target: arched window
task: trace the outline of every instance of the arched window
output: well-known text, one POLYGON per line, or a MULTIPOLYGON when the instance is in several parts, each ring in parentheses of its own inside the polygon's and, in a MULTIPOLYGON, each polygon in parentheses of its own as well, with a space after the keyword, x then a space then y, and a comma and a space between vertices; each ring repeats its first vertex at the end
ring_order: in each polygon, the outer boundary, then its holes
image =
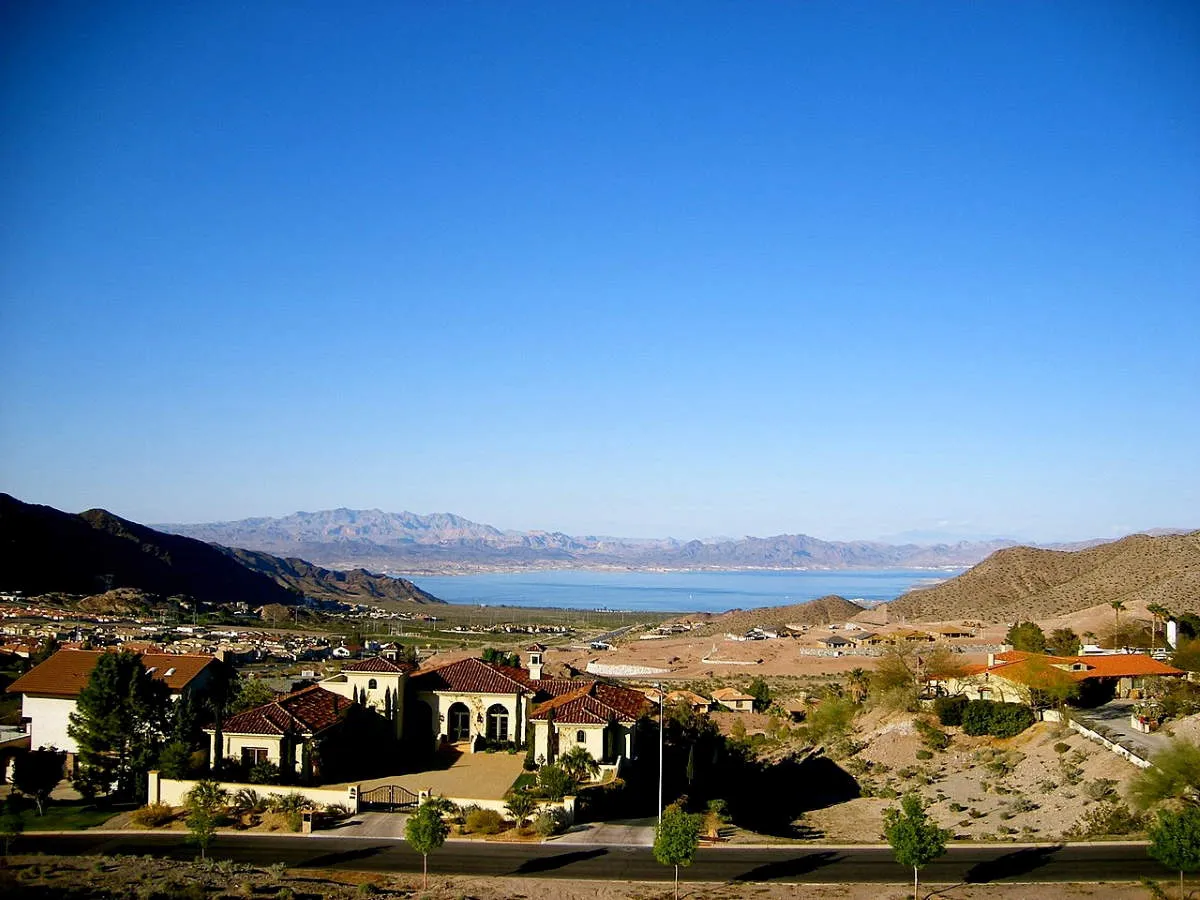
POLYGON ((576 734, 576 742, 581 744, 586 742, 586 734, 584 730, 578 730, 576 734))
POLYGON ((377 679, 371 678, 368 682, 368 689, 372 690, 377 689, 377 679))
POLYGON ((487 739, 494 741, 508 741, 509 714, 506 708, 500 704, 493 704, 487 711, 487 739))

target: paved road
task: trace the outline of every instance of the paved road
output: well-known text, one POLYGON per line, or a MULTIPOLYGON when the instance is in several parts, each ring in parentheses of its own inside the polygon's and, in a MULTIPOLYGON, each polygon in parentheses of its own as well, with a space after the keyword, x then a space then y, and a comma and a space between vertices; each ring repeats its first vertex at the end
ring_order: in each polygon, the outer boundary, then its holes
POLYGON ((1137 701, 1117 699, 1096 708, 1075 710, 1071 713, 1078 718, 1081 724, 1089 727, 1104 726, 1119 736, 1116 742, 1146 758, 1166 748, 1170 742, 1168 737, 1161 733, 1146 734, 1135 730, 1130 723, 1130 716, 1137 701))
MULTIPOLYGON (((1167 878, 1172 874, 1148 857, 1143 844, 1078 844, 1065 846, 956 846, 923 871, 923 880, 940 883, 1111 881, 1132 882, 1142 877, 1167 878)), ((431 873, 483 876, 527 876, 603 880, 656 881, 670 879, 672 870, 657 863, 647 847, 575 847, 454 841, 429 856, 431 873)), ((775 848, 702 848, 693 866, 681 871, 681 880, 709 882, 878 883, 906 883, 912 872, 896 864, 886 847, 809 847, 775 848)), ((218 836, 211 855, 259 865, 282 861, 290 866, 371 871, 420 872, 421 857, 400 841, 309 836, 218 836)), ((193 859, 196 851, 178 835, 152 834, 85 833, 21 837, 14 849, 17 853, 88 854, 147 854, 183 860, 193 859)))

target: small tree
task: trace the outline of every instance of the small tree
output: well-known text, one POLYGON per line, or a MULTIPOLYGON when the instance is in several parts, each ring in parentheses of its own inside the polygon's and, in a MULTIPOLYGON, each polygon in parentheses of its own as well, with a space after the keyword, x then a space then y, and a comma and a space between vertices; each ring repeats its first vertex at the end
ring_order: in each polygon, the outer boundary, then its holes
POLYGON ((185 806, 189 812, 186 820, 186 824, 190 833, 189 840, 200 848, 202 860, 206 856, 206 852, 213 840, 220 815, 224 812, 229 799, 228 792, 215 782, 202 779, 188 793, 185 798, 185 806))
POLYGON ((537 800, 525 790, 518 790, 509 794, 506 800, 506 808, 513 817, 519 829, 525 826, 530 816, 537 806, 537 800))
POLYGON ((573 747, 561 756, 558 763, 576 784, 598 776, 600 769, 599 764, 585 747, 577 745, 573 747))
POLYGON ((563 766, 551 764, 542 766, 538 773, 538 785, 541 792, 547 799, 554 801, 561 801, 565 795, 575 788, 575 781, 563 766))
POLYGON ((423 855, 423 890, 427 889, 427 864, 428 854, 444 844, 449 831, 437 804, 427 801, 409 818, 405 828, 405 837, 412 848, 423 855))
POLYGON ((1136 805, 1143 809, 1163 800, 1175 800, 1195 805, 1200 804, 1200 746, 1178 737, 1165 749, 1154 755, 1151 761, 1153 765, 1138 772, 1130 783, 1129 794, 1136 805))
POLYGON ((1178 811, 1161 810, 1149 830, 1149 854, 1164 865, 1179 872, 1180 884, 1180 900, 1184 900, 1184 873, 1200 870, 1200 807, 1190 806, 1178 811))
POLYGON ((772 694, 769 686, 764 679, 760 677, 756 677, 752 681, 747 689, 747 694, 753 698, 753 706, 754 710, 760 712, 766 710, 770 705, 772 701, 772 694))
POLYGON ((52 791, 63 778, 64 771, 65 753, 51 748, 44 748, 25 753, 16 757, 13 779, 14 788, 33 798, 37 807, 39 816, 44 815, 46 803, 52 791))
POLYGON ((900 864, 912 867, 914 880, 914 900, 919 900, 919 872, 922 867, 945 853, 946 845, 950 832, 941 828, 934 822, 930 820, 920 799, 916 794, 907 794, 902 798, 900 809, 893 807, 884 811, 884 834, 892 848, 896 859, 900 864))
POLYGON ((1073 656, 1078 654, 1081 648, 1081 642, 1079 636, 1072 630, 1068 628, 1060 628, 1051 632, 1047 640, 1047 650, 1057 656, 1073 656))
POLYGON ((699 837, 702 823, 700 815, 688 814, 679 804, 673 804, 664 809, 661 821, 657 827, 653 849, 654 856, 661 864, 674 866, 674 896, 678 900, 678 875, 680 866, 689 866, 694 859, 699 845, 699 837))
POLYGON ((1011 644, 1015 650, 1033 653, 1041 653, 1045 651, 1047 642, 1044 632, 1035 622, 1023 622, 1014 625, 1010 628, 1005 637, 1005 642, 1011 644))
POLYGON ((8 856, 11 842, 24 831, 24 821, 18 798, 11 793, 5 800, 0 811, 0 836, 4 841, 4 857, 8 856))

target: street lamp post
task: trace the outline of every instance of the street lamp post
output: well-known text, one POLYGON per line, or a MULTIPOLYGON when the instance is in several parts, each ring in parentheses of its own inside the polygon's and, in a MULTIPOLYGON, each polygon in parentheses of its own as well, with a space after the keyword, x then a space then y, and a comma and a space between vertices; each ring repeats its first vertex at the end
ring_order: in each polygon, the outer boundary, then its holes
POLYGON ((660 730, 659 753, 659 773, 658 796, 658 822, 661 826, 663 807, 663 783, 664 761, 664 735, 665 731, 664 710, 664 694, 661 682, 657 684, 659 694, 660 706, 660 716, 659 720, 660 730))

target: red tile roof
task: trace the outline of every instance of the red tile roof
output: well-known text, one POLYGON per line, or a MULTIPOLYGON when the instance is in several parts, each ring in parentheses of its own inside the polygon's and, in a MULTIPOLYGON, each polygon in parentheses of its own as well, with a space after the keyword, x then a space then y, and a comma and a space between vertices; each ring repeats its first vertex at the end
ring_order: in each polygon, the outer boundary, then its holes
POLYGON ((510 694, 519 692, 532 693, 535 682, 530 682, 527 672, 522 669, 483 662, 475 658, 467 658, 431 669, 419 670, 411 676, 413 686, 420 691, 448 691, 470 693, 510 694))
POLYGON ((1109 678, 1155 676, 1183 676, 1185 672, 1142 654, 1124 654, 1073 656, 1068 657, 1048 656, 1013 650, 996 655, 997 664, 982 670, 1012 680, 1020 681, 1025 677, 1030 658, 1037 657, 1078 682, 1095 678, 1109 678))
POLYGON ((563 724, 604 724, 614 719, 631 723, 650 705, 643 692, 595 681, 576 681, 574 690, 560 694, 536 706, 529 718, 536 720, 547 720, 553 712, 554 721, 563 724))
POLYGON ((315 734, 337 723, 354 704, 352 700, 322 688, 318 685, 313 685, 299 691, 280 697, 264 705, 236 714, 222 723, 222 731, 226 734, 254 734, 277 735, 293 732, 315 734))
MULTIPOLYGON (((87 683, 98 660, 105 651, 70 650, 60 650, 9 685, 6 692, 69 698, 77 697, 87 683)), ((147 654, 140 654, 143 664, 152 677, 165 682, 173 693, 180 692, 209 665, 217 662, 214 656, 200 654, 147 654)))
POLYGON ((342 666, 342 671, 374 672, 383 673, 403 673, 411 671, 416 667, 409 663, 396 662, 380 657, 374 657, 363 660, 350 662, 342 666))

